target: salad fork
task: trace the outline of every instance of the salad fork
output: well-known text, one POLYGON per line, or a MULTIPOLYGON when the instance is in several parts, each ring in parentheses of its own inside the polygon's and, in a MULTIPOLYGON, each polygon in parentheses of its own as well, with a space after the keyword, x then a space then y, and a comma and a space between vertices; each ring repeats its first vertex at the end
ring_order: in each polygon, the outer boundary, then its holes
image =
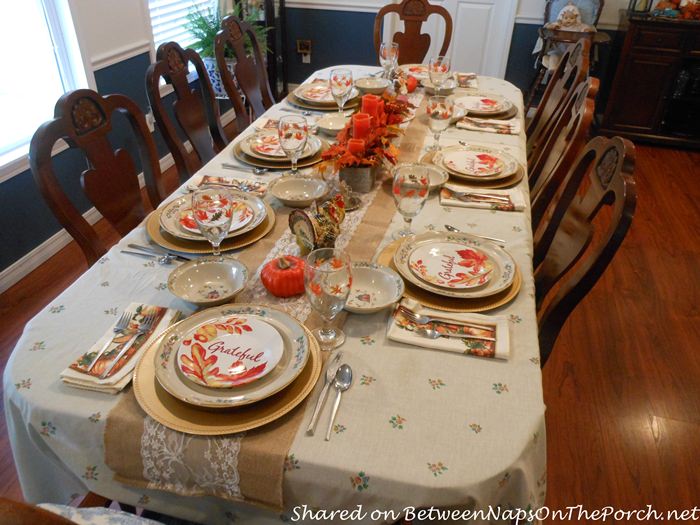
POLYGON ((493 337, 482 336, 467 334, 441 333, 434 329, 417 328, 414 333, 419 336, 424 337, 435 340, 443 337, 448 338, 470 339, 487 341, 494 342, 497 340, 493 337))
POLYGON ((151 329, 156 317, 154 314, 149 314, 139 325, 139 326, 127 342, 104 372, 100 375, 100 379, 105 379, 120 360, 133 345, 137 338, 151 329))
POLYGON ((129 323, 133 316, 132 312, 125 311, 119 319, 117 323, 113 329, 114 336, 107 341, 102 347, 93 359, 88 368, 86 369, 89 373, 95 364, 104 353, 116 337, 117 335, 121 335, 128 327, 129 323))

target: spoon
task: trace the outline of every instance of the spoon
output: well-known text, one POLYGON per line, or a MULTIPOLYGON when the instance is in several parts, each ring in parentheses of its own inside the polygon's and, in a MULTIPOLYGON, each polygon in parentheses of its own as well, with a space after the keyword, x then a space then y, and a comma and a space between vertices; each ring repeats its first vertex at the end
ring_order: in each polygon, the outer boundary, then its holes
POLYGON ((308 434, 313 435, 315 431, 316 425, 321 411, 326 399, 329 388, 333 383, 339 367, 336 365, 342 356, 342 351, 339 351, 329 364, 326 370, 325 383, 317 401, 311 420, 307 429, 308 434))
POLYGON ((343 392, 349 389, 352 383, 352 379, 353 375, 351 367, 347 364, 343 364, 339 368, 336 374, 334 382, 334 386, 337 392, 325 438, 325 441, 329 441, 331 433, 339 406, 341 398, 343 392))
MULTIPOLYGON (((506 241, 496 238, 481 235, 471 234, 472 235, 494 242, 501 245, 502 246, 504 246, 506 241)), ((461 233, 460 229, 450 225, 449 224, 445 224, 445 229, 449 231, 457 233, 461 233)))
POLYGON ((150 254, 142 253, 126 250, 121 250, 121 253, 138 256, 150 259, 156 259, 157 263, 164 266, 166 265, 170 265, 174 259, 174 257, 166 254, 161 256, 158 256, 150 254))
POLYGON ((473 339, 487 341, 496 341, 496 339, 492 337, 467 334, 463 334, 441 333, 434 329, 426 328, 417 328, 414 333, 419 336, 428 338, 429 339, 438 339, 442 337, 452 338, 467 339, 473 339))

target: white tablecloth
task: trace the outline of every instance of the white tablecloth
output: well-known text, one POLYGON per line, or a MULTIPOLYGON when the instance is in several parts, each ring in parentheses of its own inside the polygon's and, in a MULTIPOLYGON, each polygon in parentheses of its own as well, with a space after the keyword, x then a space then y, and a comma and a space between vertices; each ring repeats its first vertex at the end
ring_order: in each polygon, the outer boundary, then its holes
MULTIPOLYGON (((324 442, 322 431, 313 437, 305 436, 303 423, 291 446, 283 486, 289 510, 281 516, 215 498, 185 498, 156 490, 136 489, 116 483, 104 461, 103 438, 105 418, 119 397, 73 389, 62 384, 58 374, 79 353, 99 338, 127 305, 135 301, 172 307, 189 314, 193 307, 171 295, 165 285, 170 268, 118 252, 129 243, 146 243, 145 228, 138 227, 29 323, 10 358, 4 374, 4 402, 10 440, 24 495, 28 501, 64 503, 74 494, 89 489, 104 496, 176 516, 208 523, 263 523, 296 518, 304 510, 294 505, 307 505, 309 509, 362 508, 368 522, 373 522, 372 509, 399 511, 408 506, 422 507, 481 508, 499 505, 505 508, 537 508, 544 503, 545 469, 545 431, 531 260, 532 242, 529 211, 509 212, 441 207, 436 195, 414 221, 415 230, 442 229, 446 222, 467 231, 504 239, 524 275, 522 289, 513 303, 492 312, 509 316, 512 346, 510 361, 505 362, 423 349, 389 341, 385 335, 388 311, 368 316, 350 315, 346 324, 345 360, 354 368, 356 382, 344 397, 331 442, 324 442)), ((443 134, 444 146, 463 140, 475 143, 499 145, 525 164, 525 136, 500 135, 451 129, 443 134)), ((503 95, 516 103, 522 116, 522 93, 503 80, 479 77, 479 90, 503 95)), ((230 145, 200 172, 270 180, 278 175, 253 176, 243 165, 239 173, 221 169, 220 161, 234 162, 230 145)), ((274 118, 287 114, 279 109, 289 106, 283 101, 265 115, 274 118)), ((384 244, 403 221, 396 213, 384 244)), ((366 260, 373 258, 381 247, 367 246, 366 260)), ((528 203, 526 178, 517 186, 528 203)), ((377 69, 352 66, 357 76, 377 69)))

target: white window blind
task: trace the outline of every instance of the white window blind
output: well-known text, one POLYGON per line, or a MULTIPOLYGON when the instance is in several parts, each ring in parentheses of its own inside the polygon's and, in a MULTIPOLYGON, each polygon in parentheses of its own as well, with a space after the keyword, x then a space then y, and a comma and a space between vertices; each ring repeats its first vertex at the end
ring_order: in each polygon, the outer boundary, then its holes
POLYGON ((205 11, 209 9, 218 9, 218 0, 148 0, 149 8, 155 48, 168 41, 175 41, 185 48, 191 45, 195 39, 186 29, 187 15, 193 10, 205 11))

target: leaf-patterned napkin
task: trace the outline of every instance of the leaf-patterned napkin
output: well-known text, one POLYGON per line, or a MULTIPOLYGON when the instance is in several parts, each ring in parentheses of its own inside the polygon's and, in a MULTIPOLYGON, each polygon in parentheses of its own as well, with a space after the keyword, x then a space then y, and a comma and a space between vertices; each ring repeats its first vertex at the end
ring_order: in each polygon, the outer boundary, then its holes
POLYGON ((63 382, 73 387, 115 394, 122 390, 130 381, 136 364, 147 347, 158 335, 179 318, 180 312, 174 309, 137 303, 131 303, 125 311, 134 312, 129 326, 135 328, 148 316, 156 315, 153 326, 149 332, 139 336, 127 352, 115 366, 107 377, 103 379, 99 377, 111 364, 125 344, 130 340, 132 331, 127 331, 123 334, 115 334, 113 330, 117 323, 121 314, 117 316, 114 322, 105 333, 88 351, 83 353, 60 374, 63 382), (99 351, 108 341, 112 342, 88 373, 88 369, 99 351))
POLYGON ((389 339, 416 346, 461 353, 481 357, 508 360, 510 352, 509 329, 508 319, 504 316, 489 316, 472 313, 454 313, 437 310, 425 307, 413 299, 404 299, 400 304, 416 314, 442 318, 437 322, 432 322, 425 325, 417 325, 402 314, 401 309, 397 307, 389 320, 387 335, 389 339), (417 328, 433 329, 445 334, 463 334, 490 337, 497 340, 491 341, 473 338, 441 337, 435 340, 415 334, 417 328), (476 323, 491 327, 491 329, 481 330, 457 325, 458 322, 469 323, 476 323))

